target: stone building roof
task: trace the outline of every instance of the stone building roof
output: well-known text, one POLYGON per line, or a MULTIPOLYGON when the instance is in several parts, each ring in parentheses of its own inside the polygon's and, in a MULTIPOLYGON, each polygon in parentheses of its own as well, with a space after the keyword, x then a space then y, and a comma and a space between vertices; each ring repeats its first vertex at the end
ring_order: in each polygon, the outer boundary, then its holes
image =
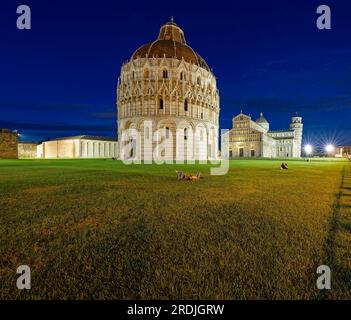
POLYGON ((267 119, 264 117, 262 112, 261 111, 259 118, 257 118, 256 123, 261 123, 259 124, 268 123, 267 119))
POLYGON ((295 130, 293 129, 284 129, 286 130, 282 129, 284 130, 271 130, 267 132, 270 133, 281 133, 288 132, 292 132, 295 130))
POLYGON ((149 58, 156 57, 160 58, 164 57, 169 58, 174 58, 180 60, 184 59, 186 62, 193 63, 209 71, 210 70, 207 64, 203 58, 198 54, 189 46, 187 45, 184 34, 181 28, 172 19, 161 27, 158 38, 154 41, 146 44, 140 47, 136 50, 132 56, 132 60, 139 58, 149 58))
POLYGON ((41 142, 31 141, 20 141, 17 143, 21 144, 30 145, 39 145, 40 143, 41 142))
POLYGON ((93 140, 110 141, 117 142, 117 139, 110 137, 99 136, 85 135, 80 135, 78 136, 73 136, 56 138, 50 139, 50 141, 63 140, 72 140, 77 139, 82 140, 80 139, 93 140))

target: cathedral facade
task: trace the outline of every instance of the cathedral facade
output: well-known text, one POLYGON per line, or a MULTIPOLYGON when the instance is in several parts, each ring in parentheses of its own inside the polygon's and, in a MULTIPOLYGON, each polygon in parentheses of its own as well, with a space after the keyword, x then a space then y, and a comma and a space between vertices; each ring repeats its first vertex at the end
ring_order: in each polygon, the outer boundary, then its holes
POLYGON ((297 158, 301 157, 301 148, 303 127, 302 118, 297 115, 291 118, 290 128, 286 130, 282 130, 272 131, 268 122, 261 112, 260 116, 254 122, 249 115, 243 114, 242 112, 232 119, 233 128, 224 135, 224 140, 228 146, 229 157, 254 157, 277 158, 297 158))
POLYGON ((118 131, 120 159, 163 160, 197 160, 216 159, 218 154, 219 98, 215 77, 205 61, 187 44, 183 31, 172 19, 161 27, 158 38, 142 46, 135 51, 130 60, 122 65, 117 90, 118 131))

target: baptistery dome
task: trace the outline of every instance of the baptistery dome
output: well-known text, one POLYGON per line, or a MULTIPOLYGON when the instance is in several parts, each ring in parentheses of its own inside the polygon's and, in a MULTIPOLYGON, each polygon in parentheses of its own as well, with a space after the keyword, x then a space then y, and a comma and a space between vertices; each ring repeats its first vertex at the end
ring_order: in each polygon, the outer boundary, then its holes
POLYGON ((133 54, 132 59, 145 58, 159 57, 174 58, 179 60, 183 59, 187 62, 192 63, 210 71, 208 66, 204 59, 198 54, 189 46, 187 45, 184 34, 177 24, 173 22, 173 18, 171 20, 161 27, 158 38, 154 41, 146 44, 137 49, 133 54))
POLYGON ((125 159, 179 159, 192 160, 217 158, 218 150, 219 95, 216 84, 216 79, 206 62, 187 44, 183 30, 172 20, 161 27, 158 38, 138 48, 127 62, 122 65, 117 90, 118 131, 120 152, 120 158, 125 159))

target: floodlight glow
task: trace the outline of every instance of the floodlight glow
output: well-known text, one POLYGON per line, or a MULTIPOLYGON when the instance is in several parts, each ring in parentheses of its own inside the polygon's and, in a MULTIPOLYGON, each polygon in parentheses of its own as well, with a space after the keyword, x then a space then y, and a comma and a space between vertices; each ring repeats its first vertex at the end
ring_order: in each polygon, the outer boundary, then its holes
POLYGON ((313 149, 312 145, 308 144, 306 146, 305 144, 304 150, 306 154, 311 154, 313 150, 313 149))
POLYGON ((326 152, 330 153, 334 151, 335 147, 333 145, 329 144, 325 147, 326 152))

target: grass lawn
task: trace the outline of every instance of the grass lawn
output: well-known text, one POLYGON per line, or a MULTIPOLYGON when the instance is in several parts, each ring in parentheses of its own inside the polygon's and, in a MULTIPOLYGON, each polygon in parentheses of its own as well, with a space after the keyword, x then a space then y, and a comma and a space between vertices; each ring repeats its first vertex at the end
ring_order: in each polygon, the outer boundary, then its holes
POLYGON ((29 299, 213 299, 298 299, 351 298, 351 162, 331 161, 289 161, 289 170, 279 170, 280 161, 262 160, 232 160, 228 174, 224 176, 210 176, 208 165, 181 166, 177 165, 125 165, 117 161, 103 160, 0 160, 0 298, 29 299), (321 292, 316 288, 317 266, 328 264, 332 270, 332 290, 321 292), (23 264, 30 265, 32 273, 32 289, 26 292, 16 289, 17 267, 23 264), (194 172, 201 170, 205 178, 200 181, 176 181, 175 169, 194 172))

